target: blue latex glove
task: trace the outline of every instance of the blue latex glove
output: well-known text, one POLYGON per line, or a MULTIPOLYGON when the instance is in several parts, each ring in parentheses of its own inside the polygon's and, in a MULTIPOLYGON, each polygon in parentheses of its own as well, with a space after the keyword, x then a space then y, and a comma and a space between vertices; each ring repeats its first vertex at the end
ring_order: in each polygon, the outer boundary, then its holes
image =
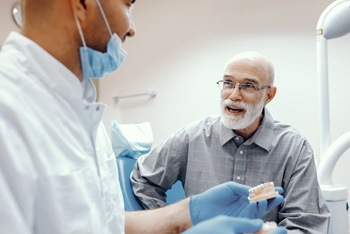
MULTIPOLYGON (((191 196, 189 205, 192 224, 195 225, 200 222, 214 217, 220 215, 225 215, 233 217, 252 218, 261 218, 268 211, 280 204, 284 199, 281 195, 277 195, 275 198, 267 200, 263 199, 258 202, 249 202, 248 198, 249 194, 249 190, 251 187, 239 184, 231 181, 232 182, 227 182, 214 187, 200 194, 191 196)), ((277 188, 277 192, 283 192, 282 188, 277 188)))
MULTIPOLYGON (((253 233, 258 231, 262 228, 263 220, 257 219, 234 218, 226 216, 219 216, 200 223, 189 229, 182 234, 214 234, 212 233, 221 234, 230 234, 249 233, 253 233)), ((286 229, 282 227, 279 227, 268 233, 269 234, 285 234, 287 233, 286 229)))
POLYGON ((274 229, 271 231, 267 233, 269 234, 287 234, 287 229, 284 227, 278 227, 274 229))

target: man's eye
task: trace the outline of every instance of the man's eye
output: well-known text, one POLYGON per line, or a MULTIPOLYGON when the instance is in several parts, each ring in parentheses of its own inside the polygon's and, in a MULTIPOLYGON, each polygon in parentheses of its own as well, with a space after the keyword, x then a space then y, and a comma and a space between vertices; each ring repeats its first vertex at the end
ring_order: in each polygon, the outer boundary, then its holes
POLYGON ((247 83, 242 85, 243 86, 246 88, 255 88, 255 86, 254 85, 250 83, 247 83))

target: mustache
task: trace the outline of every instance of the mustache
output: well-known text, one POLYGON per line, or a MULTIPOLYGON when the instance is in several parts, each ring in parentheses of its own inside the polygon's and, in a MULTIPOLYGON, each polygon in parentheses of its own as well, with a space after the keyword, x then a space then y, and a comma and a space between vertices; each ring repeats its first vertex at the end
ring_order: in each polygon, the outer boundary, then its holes
POLYGON ((229 99, 225 99, 223 100, 222 101, 222 105, 225 106, 234 106, 238 108, 246 109, 250 107, 249 106, 247 103, 243 102, 236 102, 229 99))

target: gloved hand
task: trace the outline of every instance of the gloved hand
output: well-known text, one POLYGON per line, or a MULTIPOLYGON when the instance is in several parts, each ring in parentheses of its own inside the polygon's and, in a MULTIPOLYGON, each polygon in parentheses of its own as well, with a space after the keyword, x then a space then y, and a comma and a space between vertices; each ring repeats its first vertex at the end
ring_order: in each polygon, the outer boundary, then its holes
MULTIPOLYGON (((251 233, 259 231, 262 227, 263 221, 259 219, 234 218, 226 216, 219 216, 200 223, 187 230, 182 234, 210 234, 214 233, 219 234, 228 234, 251 233)), ((287 232, 284 227, 279 227, 268 233, 269 234, 286 234, 287 232)))
MULTIPOLYGON (((267 200, 263 199, 258 202, 249 202, 248 198, 250 186, 240 184, 230 181, 214 187, 200 194, 191 196, 189 205, 192 224, 195 225, 200 222, 214 217, 220 215, 225 215, 233 217, 252 218, 261 218, 268 211, 280 204, 284 199, 281 195, 277 195, 275 198, 267 200)), ((283 192, 283 188, 278 188, 277 192, 283 192)))
POLYGON ((284 227, 278 227, 274 229, 273 230, 268 232, 268 234, 287 234, 287 229, 284 227))

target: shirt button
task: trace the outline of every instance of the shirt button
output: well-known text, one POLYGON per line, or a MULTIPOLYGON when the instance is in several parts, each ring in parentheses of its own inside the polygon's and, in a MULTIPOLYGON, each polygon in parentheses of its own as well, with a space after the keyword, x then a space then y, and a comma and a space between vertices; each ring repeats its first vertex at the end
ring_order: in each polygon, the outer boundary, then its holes
POLYGON ((243 154, 243 151, 240 151, 240 154, 243 154))
POLYGON ((237 176, 237 180, 240 180, 242 178, 239 176, 237 176))
POLYGON ((234 138, 238 141, 241 139, 238 137, 234 138))

